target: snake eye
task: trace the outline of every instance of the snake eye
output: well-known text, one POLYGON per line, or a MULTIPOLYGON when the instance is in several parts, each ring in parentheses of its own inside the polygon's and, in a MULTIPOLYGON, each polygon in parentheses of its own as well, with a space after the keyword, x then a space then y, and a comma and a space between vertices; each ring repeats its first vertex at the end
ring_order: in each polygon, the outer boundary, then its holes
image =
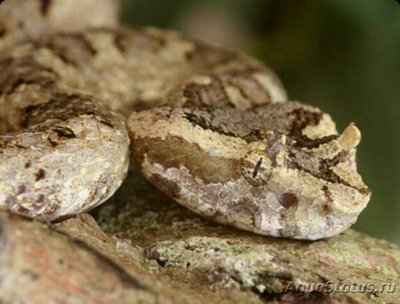
POLYGON ((255 186, 259 186, 267 183, 269 179, 272 172, 272 163, 266 152, 261 150, 250 150, 241 160, 241 171, 242 175, 246 181, 250 184, 255 186))

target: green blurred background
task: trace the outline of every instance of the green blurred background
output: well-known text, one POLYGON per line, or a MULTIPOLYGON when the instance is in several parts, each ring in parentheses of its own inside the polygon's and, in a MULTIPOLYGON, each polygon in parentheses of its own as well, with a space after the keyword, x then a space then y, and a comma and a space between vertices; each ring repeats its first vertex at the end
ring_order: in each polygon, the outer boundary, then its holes
POLYGON ((372 200, 355 225, 356 229, 374 236, 400 243, 400 160, 400 124, 399 120, 400 74, 400 5, 394 0, 305 0, 301 1, 287 0, 178 0, 174 1, 158 0, 125 0, 122 12, 123 22, 133 25, 149 25, 181 31, 189 35, 252 54, 265 62, 279 73, 287 89, 291 100, 299 100, 319 107, 333 116, 340 131, 353 120, 362 131, 363 139, 358 151, 358 166, 364 180, 373 192, 372 200))

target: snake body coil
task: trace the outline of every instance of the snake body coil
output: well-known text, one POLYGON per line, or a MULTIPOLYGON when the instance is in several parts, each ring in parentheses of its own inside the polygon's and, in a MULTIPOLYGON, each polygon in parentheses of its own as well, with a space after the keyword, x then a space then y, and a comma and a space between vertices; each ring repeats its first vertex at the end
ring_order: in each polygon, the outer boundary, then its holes
POLYGON ((316 108, 296 102, 286 102, 286 93, 277 76, 261 63, 247 56, 188 39, 177 33, 150 28, 130 29, 115 26, 115 2, 106 0, 95 16, 79 16, 79 27, 68 33, 62 31, 63 24, 71 22, 75 6, 91 4, 91 0, 77 2, 62 0, 46 1, 7 1, 0 6, 0 28, 4 29, 0 45, 0 206, 36 218, 52 220, 86 211, 103 202, 120 186, 128 169, 130 149, 132 163, 154 184, 181 204, 199 214, 216 221, 261 234, 306 239, 316 239, 335 235, 351 225, 368 202, 371 193, 356 171, 355 148, 360 140, 360 132, 352 123, 339 136, 330 117, 316 108), (29 26, 20 20, 29 8, 31 17, 29 26), (129 116, 127 132, 123 116, 129 116))

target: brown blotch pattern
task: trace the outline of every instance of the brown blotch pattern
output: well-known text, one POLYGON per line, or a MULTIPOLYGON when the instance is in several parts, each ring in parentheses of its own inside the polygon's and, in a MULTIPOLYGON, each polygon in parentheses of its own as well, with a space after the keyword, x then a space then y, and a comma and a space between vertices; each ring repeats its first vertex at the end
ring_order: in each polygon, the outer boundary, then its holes
POLYGON ((50 7, 52 3, 52 0, 39 0, 40 4, 40 10, 43 16, 46 16, 48 14, 50 7))
POLYGON ((36 172, 35 177, 35 181, 39 181, 45 178, 46 174, 45 170, 44 169, 40 169, 36 172))

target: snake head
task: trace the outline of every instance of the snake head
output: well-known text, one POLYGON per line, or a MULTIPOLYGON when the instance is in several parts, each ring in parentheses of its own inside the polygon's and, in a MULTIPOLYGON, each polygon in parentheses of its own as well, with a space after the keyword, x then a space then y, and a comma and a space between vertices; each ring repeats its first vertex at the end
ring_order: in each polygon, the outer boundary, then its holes
MULTIPOLYGON (((312 230, 316 223, 324 222, 325 234, 332 235, 343 230, 353 223, 369 201, 371 193, 358 174, 355 159, 355 150, 361 139, 361 134, 359 130, 354 124, 350 124, 341 135, 332 135, 314 139, 302 137, 298 138, 291 138, 287 135, 270 132, 267 136, 267 141, 265 145, 256 149, 250 149, 241 160, 241 170, 244 180, 254 187, 261 187, 269 198, 269 203, 276 202, 281 206, 283 214, 292 218, 293 222, 298 222, 298 228, 304 225, 304 229, 312 230), (305 224, 310 220, 314 221, 313 226, 305 224)), ((323 232, 313 231, 313 238, 319 238, 317 235, 323 232)))
POLYGON ((261 234, 302 239, 317 239, 332 236, 341 232, 353 224, 369 200, 370 192, 357 172, 355 161, 355 150, 360 141, 360 131, 351 123, 341 135, 337 135, 332 121, 329 116, 314 108, 294 103, 282 103, 249 110, 239 111, 231 107, 197 108, 177 108, 165 107, 134 113, 128 123, 132 144, 132 154, 135 162, 147 178, 160 189, 184 206, 199 214, 216 221, 261 234))

